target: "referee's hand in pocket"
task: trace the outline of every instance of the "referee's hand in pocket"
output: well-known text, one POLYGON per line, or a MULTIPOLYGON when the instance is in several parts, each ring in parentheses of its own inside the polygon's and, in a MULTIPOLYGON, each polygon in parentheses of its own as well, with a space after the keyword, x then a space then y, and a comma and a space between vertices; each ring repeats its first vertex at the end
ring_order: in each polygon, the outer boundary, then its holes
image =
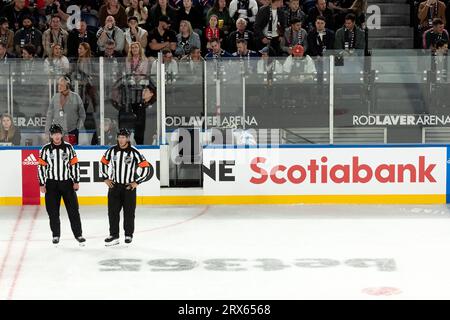
POLYGON ((113 188, 114 184, 114 183, 111 179, 107 179, 104 181, 106 185, 110 188, 113 188))
POLYGON ((139 183, 133 182, 129 183, 127 186, 127 190, 133 190, 137 188, 138 184, 139 183))

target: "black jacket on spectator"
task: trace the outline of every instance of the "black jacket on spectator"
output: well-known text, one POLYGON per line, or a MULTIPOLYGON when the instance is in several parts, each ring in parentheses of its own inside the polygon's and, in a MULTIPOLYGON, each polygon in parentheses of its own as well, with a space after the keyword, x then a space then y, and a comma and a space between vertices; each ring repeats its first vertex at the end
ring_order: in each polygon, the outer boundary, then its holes
POLYGON ((334 49, 335 33, 331 30, 327 28, 325 30, 325 34, 321 40, 318 33, 316 29, 311 30, 308 34, 307 38, 308 46, 307 54, 310 56, 322 56, 323 52, 323 46, 326 50, 330 50, 334 49))
MULTIPOLYGON (((148 42, 150 44, 154 38, 155 39, 157 43, 170 42, 177 42, 176 33, 172 30, 170 29, 165 31, 163 35, 160 35, 158 30, 159 29, 155 28, 149 33, 148 38, 148 42)), ((147 44, 146 52, 146 56, 150 56, 157 57, 158 53, 158 51, 152 50, 149 45, 148 46, 147 44)))
MULTIPOLYGON (((150 9, 149 16, 147 20, 146 28, 148 32, 149 32, 155 28, 158 27, 159 22, 159 18, 163 15, 161 11, 161 7, 157 4, 150 9)), ((170 19, 171 23, 171 26, 170 26, 172 30, 177 30, 178 32, 178 14, 177 9, 174 8, 169 5, 167 5, 167 9, 166 11, 167 15, 170 19)))
POLYGON ((24 8, 20 11, 16 11, 14 8, 14 4, 12 2, 10 5, 6 5, 3 10, 2 14, 0 16, 3 16, 7 18, 9 23, 10 30, 12 30, 15 32, 19 30, 22 26, 22 21, 25 16, 31 16, 31 12, 28 8, 24 8))
POLYGON ((250 50, 254 50, 255 48, 254 34, 252 31, 246 30, 242 33, 237 30, 236 30, 231 33, 230 34, 227 39, 226 48, 228 52, 235 52, 237 51, 236 42, 238 39, 242 39, 247 40, 247 48, 250 50))
MULTIPOLYGON (((260 42, 265 37, 263 33, 265 28, 269 22, 270 18, 270 11, 272 10, 270 5, 264 6, 260 8, 256 16, 256 19, 254 27, 256 41, 260 42)), ((283 9, 279 8, 277 11, 278 21, 279 26, 277 32, 278 32, 278 36, 282 37, 284 35, 284 31, 286 27, 285 16, 283 9)))
POLYGON ((70 58, 74 57, 78 57, 78 50, 79 44, 83 42, 87 42, 90 45, 92 54, 95 54, 97 51, 97 38, 95 34, 89 31, 87 31, 87 36, 85 37, 80 37, 80 34, 78 30, 74 29, 73 30, 69 32, 68 41, 68 46, 67 44, 68 51, 67 56, 70 58))
POLYGON ((181 20, 186 20, 190 22, 193 29, 196 29, 203 30, 204 26, 203 20, 203 16, 201 10, 195 6, 193 6, 190 11, 189 14, 186 13, 184 7, 181 7, 178 11, 178 16, 177 20, 178 24, 181 20))
POLYGON ((327 28, 332 30, 336 30, 332 10, 326 8, 324 12, 322 13, 316 8, 318 7, 314 7, 309 10, 307 18, 307 25, 311 28, 315 28, 315 22, 317 17, 321 15, 325 17, 326 27, 327 28))
MULTIPOLYGON (((32 27, 28 29, 22 28, 18 31, 15 33, 14 42, 15 49, 18 45, 21 49, 24 45, 28 44, 32 44, 35 46, 36 50, 36 56, 37 56, 41 57, 43 48, 42 45, 42 33, 37 28, 33 27, 32 27)), ((20 51, 18 53, 16 49, 16 54, 21 54, 20 51)))

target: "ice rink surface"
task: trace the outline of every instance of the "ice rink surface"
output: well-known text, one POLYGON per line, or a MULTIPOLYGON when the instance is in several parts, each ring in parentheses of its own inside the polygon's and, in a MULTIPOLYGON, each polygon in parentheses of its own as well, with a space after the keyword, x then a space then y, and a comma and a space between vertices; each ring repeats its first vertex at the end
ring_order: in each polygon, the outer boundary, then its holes
POLYGON ((106 248, 103 241, 108 234, 106 206, 85 206, 80 209, 87 246, 80 248, 72 236, 65 208, 62 207, 62 238, 58 247, 52 246, 48 218, 44 207, 35 206, 13 207, 0 207, 0 299, 259 299, 450 299, 450 207, 442 205, 274 205, 255 206, 138 206, 136 213, 136 231, 133 243, 128 246, 123 243, 123 230, 120 245, 106 248))

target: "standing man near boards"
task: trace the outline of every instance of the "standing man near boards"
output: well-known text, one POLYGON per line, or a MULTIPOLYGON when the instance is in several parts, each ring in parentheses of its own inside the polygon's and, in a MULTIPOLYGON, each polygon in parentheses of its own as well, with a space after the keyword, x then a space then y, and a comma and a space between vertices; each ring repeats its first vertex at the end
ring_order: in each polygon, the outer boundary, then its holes
POLYGON ((109 187, 108 194, 108 204, 109 230, 110 234, 105 240, 105 246, 111 246, 119 244, 119 234, 120 212, 123 207, 125 239, 125 243, 130 244, 133 239, 136 202, 136 189, 139 184, 149 180, 151 176, 150 165, 142 154, 134 147, 130 143, 130 131, 122 127, 117 134, 117 145, 113 146, 107 150, 101 160, 101 173, 105 183, 109 187))
POLYGON ((73 148, 70 144, 63 141, 63 128, 58 124, 54 124, 50 126, 50 142, 43 146, 39 154, 38 175, 41 193, 45 193, 46 208, 50 221, 50 226, 53 236, 52 244, 58 244, 60 239, 60 204, 62 196, 70 220, 71 228, 76 240, 83 246, 86 240, 82 235, 82 229, 76 192, 79 188, 80 170, 77 156, 73 148))

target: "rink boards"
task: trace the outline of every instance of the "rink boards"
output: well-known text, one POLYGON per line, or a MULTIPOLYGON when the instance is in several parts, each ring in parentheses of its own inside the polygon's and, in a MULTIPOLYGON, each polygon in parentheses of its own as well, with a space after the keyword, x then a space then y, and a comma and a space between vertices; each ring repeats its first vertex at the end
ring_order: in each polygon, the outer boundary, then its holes
MULTIPOLYGON (((138 204, 251 204, 328 203, 383 203, 440 204, 449 202, 449 145, 323 146, 303 146, 288 145, 273 147, 238 147, 209 146, 203 149, 203 188, 194 190, 188 189, 169 189, 160 187, 160 147, 143 147, 139 148, 152 165, 152 178, 138 188, 138 204)), ((38 149, 31 147, 1 147, 0 152, 0 205, 42 204, 36 178, 38 149)), ((76 148, 81 167, 81 180, 78 195, 81 204, 106 204, 107 189, 99 174, 99 161, 106 148, 81 147, 76 148)))

